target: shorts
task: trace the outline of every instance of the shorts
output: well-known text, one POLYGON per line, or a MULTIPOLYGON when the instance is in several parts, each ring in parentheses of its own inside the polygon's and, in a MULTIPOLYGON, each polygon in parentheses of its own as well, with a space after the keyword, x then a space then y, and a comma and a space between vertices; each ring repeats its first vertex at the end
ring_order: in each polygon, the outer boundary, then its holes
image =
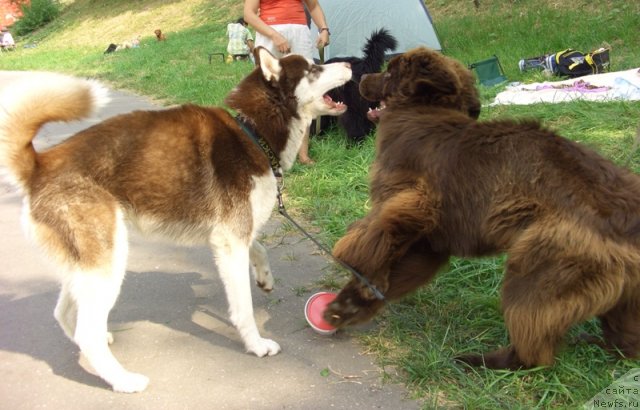
MULTIPOLYGON (((291 48, 291 53, 295 54, 299 54, 309 59, 313 59, 313 45, 309 28, 305 25, 295 24, 281 24, 270 26, 273 28, 286 38, 291 48)), ((278 51, 271 40, 271 39, 259 33, 256 33, 255 47, 261 46, 265 48, 278 58, 282 57, 284 55, 278 51)))

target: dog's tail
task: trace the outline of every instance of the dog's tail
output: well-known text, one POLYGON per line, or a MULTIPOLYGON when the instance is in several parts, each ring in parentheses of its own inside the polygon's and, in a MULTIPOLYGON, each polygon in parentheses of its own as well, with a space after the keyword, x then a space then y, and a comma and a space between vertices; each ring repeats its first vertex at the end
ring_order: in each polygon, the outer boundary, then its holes
POLYGON ((101 106, 108 102, 108 90, 96 81, 77 78, 55 73, 40 72, 0 71, 0 165, 6 169, 16 184, 25 189, 37 165, 37 156, 32 141, 42 126, 48 122, 78 120, 89 116, 101 106))
POLYGON ((367 41, 363 49, 364 57, 363 59, 367 68, 366 72, 368 73, 379 72, 384 62, 386 52, 395 50, 397 46, 397 41, 395 37, 391 35, 387 29, 383 28, 373 32, 367 41))

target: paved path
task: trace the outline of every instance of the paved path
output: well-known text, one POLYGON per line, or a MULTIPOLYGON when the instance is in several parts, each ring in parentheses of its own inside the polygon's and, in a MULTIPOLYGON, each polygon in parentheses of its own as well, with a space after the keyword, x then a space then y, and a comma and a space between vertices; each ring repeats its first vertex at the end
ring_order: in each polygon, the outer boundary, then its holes
MULTIPOLYGON (((0 376, 0 409, 252 409, 417 409, 418 403, 409 399, 403 386, 381 382, 382 371, 354 340, 357 331, 340 332, 330 337, 317 335, 306 325, 302 307, 330 262, 309 242, 283 224, 280 216, 274 216, 266 230, 265 239, 276 281, 276 288, 269 296, 254 288, 253 296, 257 321, 263 335, 279 342, 284 351, 274 357, 258 358, 245 352, 236 332, 228 321, 226 300, 207 248, 183 248, 132 237, 127 275, 119 299, 110 317, 109 325, 116 339, 112 349, 116 357, 130 370, 145 374, 152 379, 147 391, 131 395, 113 393, 103 381, 82 368, 77 347, 63 335, 52 315, 58 289, 53 270, 23 235, 19 222, 21 197, 14 188, 0 180, 0 376)), ((99 114, 100 119, 122 112, 160 107, 135 95, 116 92, 111 104, 99 114)), ((97 120, 74 124, 49 124, 40 132, 36 146, 41 148, 59 141, 97 120)))

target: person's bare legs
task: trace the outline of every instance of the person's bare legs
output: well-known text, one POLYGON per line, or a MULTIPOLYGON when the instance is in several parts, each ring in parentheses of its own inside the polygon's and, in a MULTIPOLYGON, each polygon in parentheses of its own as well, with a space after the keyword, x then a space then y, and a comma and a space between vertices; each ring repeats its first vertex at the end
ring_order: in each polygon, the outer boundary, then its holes
POLYGON ((315 163, 309 156, 308 152, 309 146, 309 138, 310 130, 308 127, 305 132, 300 150, 298 155, 299 163, 307 165, 311 165, 315 163))

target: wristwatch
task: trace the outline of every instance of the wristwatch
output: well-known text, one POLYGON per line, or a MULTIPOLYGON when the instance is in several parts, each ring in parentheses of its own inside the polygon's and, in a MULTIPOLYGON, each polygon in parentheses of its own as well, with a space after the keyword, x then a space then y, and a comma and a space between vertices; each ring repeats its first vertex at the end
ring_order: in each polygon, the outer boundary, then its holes
POLYGON ((328 31, 326 32, 330 35, 332 34, 330 33, 329 28, 325 27, 321 28, 317 31, 320 33, 323 31, 328 31))

